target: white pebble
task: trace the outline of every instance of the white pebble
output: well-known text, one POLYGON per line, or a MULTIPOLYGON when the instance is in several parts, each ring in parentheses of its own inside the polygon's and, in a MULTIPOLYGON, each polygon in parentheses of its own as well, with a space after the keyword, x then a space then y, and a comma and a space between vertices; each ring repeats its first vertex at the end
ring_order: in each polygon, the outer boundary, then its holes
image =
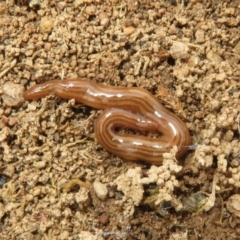
POLYGON ((107 185, 105 185, 100 182, 95 181, 93 184, 94 191, 95 191, 98 198, 102 200, 103 200, 107 197, 108 191, 107 187, 105 186, 107 185))

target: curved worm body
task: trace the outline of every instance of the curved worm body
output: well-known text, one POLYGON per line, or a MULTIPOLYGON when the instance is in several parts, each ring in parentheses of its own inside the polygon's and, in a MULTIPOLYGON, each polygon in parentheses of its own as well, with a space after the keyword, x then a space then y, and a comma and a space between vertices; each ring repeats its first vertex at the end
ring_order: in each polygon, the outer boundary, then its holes
POLYGON ((106 109, 95 122, 95 135, 100 144, 108 151, 129 160, 138 160, 157 165, 161 165, 163 157, 163 153, 169 152, 173 146, 178 146, 177 158, 181 157, 187 150, 190 143, 190 135, 186 126, 182 120, 162 106, 156 98, 144 89, 131 87, 131 88, 107 86, 98 84, 82 79, 67 79, 65 80, 55 80, 34 86, 27 90, 23 96, 25 100, 29 100, 38 99, 50 94, 54 94, 65 99, 74 99, 81 103, 97 109, 106 109), (124 134, 116 131, 118 127, 141 131, 161 132, 162 136, 155 138, 130 134, 124 134))

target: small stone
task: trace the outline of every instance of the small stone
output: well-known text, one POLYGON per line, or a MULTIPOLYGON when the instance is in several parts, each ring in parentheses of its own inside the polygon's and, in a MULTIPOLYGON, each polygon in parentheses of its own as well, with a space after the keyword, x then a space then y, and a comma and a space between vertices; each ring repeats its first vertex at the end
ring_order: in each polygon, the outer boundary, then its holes
POLYGON ((216 99, 214 99, 210 102, 210 106, 212 110, 216 110, 219 109, 219 108, 221 104, 221 102, 216 99))
POLYGON ((232 213, 238 217, 240 217, 240 194, 235 194, 233 195, 228 199, 227 204, 226 206, 228 211, 232 213))
POLYGON ((194 56, 190 56, 190 58, 188 60, 188 66, 190 67, 194 67, 198 65, 200 61, 200 58, 198 56, 192 55, 194 56))
POLYGON ((108 26, 108 25, 110 21, 108 14, 105 12, 100 12, 99 14, 99 18, 101 26, 105 26, 104 27, 108 26))
POLYGON ((214 62, 217 64, 219 64, 223 61, 219 54, 216 53, 212 51, 209 51, 206 56, 209 61, 214 62))
POLYGON ((98 198, 102 200, 106 199, 108 193, 108 189, 107 189, 106 185, 103 184, 99 182, 96 181, 93 183, 93 187, 95 191, 98 198))
POLYGON ((199 29, 200 30, 197 30, 195 34, 196 40, 196 42, 201 43, 205 42, 205 40, 204 31, 199 29))
POLYGON ((7 106, 12 107, 18 106, 23 102, 23 98, 22 96, 24 91, 24 87, 20 84, 16 84, 9 81, 9 82, 4 83, 3 88, 3 92, 2 97, 3 101, 7 106))
POLYGON ((92 5, 88 6, 85 8, 85 13, 91 16, 96 14, 97 8, 96 10, 96 6, 92 5))
POLYGON ((135 28, 131 26, 129 27, 127 27, 123 29, 124 34, 127 35, 131 35, 135 30, 135 28))
POLYGON ((29 7, 34 8, 40 6, 41 2, 40 4, 40 0, 30 0, 29 3, 29 7))
POLYGON ((181 42, 174 42, 170 49, 170 53, 172 57, 172 58, 176 59, 180 58, 181 59, 187 59, 188 57, 188 53, 189 47, 185 44, 181 42))
POLYGON ((105 224, 109 222, 109 216, 106 212, 102 212, 99 216, 99 221, 100 223, 105 224))
POLYGON ((40 25, 40 29, 42 33, 50 33, 52 31, 54 22, 52 18, 48 17, 43 17, 41 20, 40 25))

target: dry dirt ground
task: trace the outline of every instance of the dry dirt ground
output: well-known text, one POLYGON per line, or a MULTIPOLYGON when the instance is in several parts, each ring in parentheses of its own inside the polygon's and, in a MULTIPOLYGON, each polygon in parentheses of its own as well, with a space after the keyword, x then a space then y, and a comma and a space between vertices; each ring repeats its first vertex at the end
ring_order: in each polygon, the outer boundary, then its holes
POLYGON ((55 239, 142 239, 239 239, 240 229, 240 194, 240 117, 239 112, 240 80, 240 2, 236 0, 151 0, 105 0, 67 0, 63 1, 37 0, 0 0, 0 7, 0 167, 0 239, 50 240, 55 239), (77 103, 73 100, 64 100, 52 95, 36 101, 22 101, 23 91, 32 85, 53 79, 84 78, 111 86, 132 86, 144 88, 159 98, 162 103, 185 122, 190 131, 192 142, 191 149, 177 163, 165 161, 163 165, 158 167, 125 160, 104 150, 97 142, 94 136, 94 123, 101 111, 77 103))

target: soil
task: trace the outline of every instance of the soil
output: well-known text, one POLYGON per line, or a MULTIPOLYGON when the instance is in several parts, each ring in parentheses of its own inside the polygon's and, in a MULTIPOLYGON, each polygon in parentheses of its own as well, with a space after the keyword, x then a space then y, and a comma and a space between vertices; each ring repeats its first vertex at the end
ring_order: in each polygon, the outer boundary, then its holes
POLYGON ((0 2, 0 150, 0 225, 1 239, 32 239, 36 240, 51 239, 141 239, 239 239, 240 227, 239 189, 240 185, 240 99, 240 2, 236 0, 165 0, 142 1, 138 0, 71 0, 59 1, 37 0, 8 0, 0 2), (144 88, 159 98, 163 105, 179 116, 186 124, 191 134, 192 144, 189 151, 179 160, 175 171, 169 170, 169 176, 159 184, 160 174, 157 179, 151 181, 151 171, 162 171, 165 165, 157 167, 138 162, 127 161, 103 149, 94 138, 94 123, 101 111, 83 105, 72 100, 66 100, 51 95, 36 101, 23 101, 22 92, 33 85, 55 79, 62 79, 78 77, 111 86, 138 87, 144 88))

